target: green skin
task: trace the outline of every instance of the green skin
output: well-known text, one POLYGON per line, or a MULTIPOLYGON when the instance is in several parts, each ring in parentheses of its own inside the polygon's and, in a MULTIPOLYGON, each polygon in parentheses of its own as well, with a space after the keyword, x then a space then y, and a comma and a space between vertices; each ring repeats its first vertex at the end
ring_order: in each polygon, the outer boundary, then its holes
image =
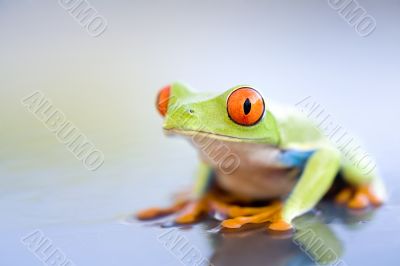
MULTIPOLYGON (((283 150, 308 151, 313 151, 312 155, 306 161, 300 176, 294 188, 285 201, 282 213, 283 220, 291 225, 294 218, 310 210, 317 204, 332 185, 337 173, 342 171, 345 181, 354 186, 370 185, 376 195, 383 200, 385 196, 384 188, 380 178, 375 170, 365 173, 348 160, 324 135, 316 126, 299 111, 282 108, 272 108, 269 103, 265 100, 265 113, 263 117, 257 124, 250 126, 239 125, 230 119, 227 113, 227 99, 231 92, 242 86, 236 86, 215 97, 209 95, 192 93, 184 84, 174 83, 171 87, 167 113, 163 126, 166 131, 187 135, 191 135, 201 132, 208 133, 209 137, 226 141, 263 144, 283 150)), ((207 190, 207 186, 210 175, 211 167, 204 163, 200 163, 197 179, 195 193, 197 197, 201 197, 207 190)))

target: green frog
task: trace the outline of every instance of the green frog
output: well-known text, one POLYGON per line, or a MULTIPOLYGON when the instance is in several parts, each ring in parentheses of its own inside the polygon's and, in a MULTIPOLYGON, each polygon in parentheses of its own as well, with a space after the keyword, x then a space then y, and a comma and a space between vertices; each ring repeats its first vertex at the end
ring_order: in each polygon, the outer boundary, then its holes
POLYGON ((293 219, 313 209, 334 184, 340 171, 345 184, 335 195, 335 201, 352 209, 361 209, 382 204, 386 198, 385 188, 376 168, 367 172, 345 156, 312 121, 296 108, 274 104, 264 98, 258 90, 246 85, 235 86, 216 96, 205 93, 195 93, 182 83, 177 82, 162 88, 158 94, 156 105, 159 112, 164 117, 163 130, 170 135, 179 135, 188 138, 199 151, 200 160, 195 184, 189 194, 176 200, 171 206, 164 208, 150 208, 138 213, 137 218, 145 220, 171 214, 176 214, 174 221, 179 224, 195 223, 205 213, 218 212, 224 218, 220 225, 225 228, 237 228, 250 223, 266 223, 269 229, 275 231, 285 231, 293 229, 293 219))

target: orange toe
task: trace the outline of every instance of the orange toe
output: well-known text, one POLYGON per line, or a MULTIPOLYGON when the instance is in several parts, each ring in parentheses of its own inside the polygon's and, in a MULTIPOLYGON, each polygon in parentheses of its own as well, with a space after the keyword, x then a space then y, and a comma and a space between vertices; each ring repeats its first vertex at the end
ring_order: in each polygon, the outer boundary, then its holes
POLYGON ((192 223, 196 221, 197 216, 196 216, 192 214, 184 214, 186 215, 182 215, 176 218, 175 221, 176 222, 180 224, 188 224, 192 223))
POLYGON ((372 205, 377 206, 381 205, 383 203, 382 199, 378 197, 374 191, 369 187, 368 187, 363 190, 367 197, 368 197, 369 201, 372 205))
POLYGON ((155 218, 163 214, 162 210, 159 208, 150 208, 145 210, 144 210, 137 213, 136 215, 137 219, 142 220, 146 220, 155 218))
POLYGON ((176 212, 183 208, 186 204, 186 203, 182 201, 183 202, 178 202, 171 206, 172 207, 160 208, 155 207, 153 208, 149 208, 139 212, 136 214, 136 218, 140 220, 146 220, 153 219, 168 215, 176 212))
POLYGON ((339 193, 335 198, 335 202, 339 204, 344 204, 350 200, 352 194, 352 190, 350 188, 346 188, 339 192, 339 193))
POLYGON ((368 206, 369 201, 367 196, 363 194, 357 194, 353 199, 349 201, 348 206, 349 208, 354 209, 360 209, 364 208, 368 206))
POLYGON ((282 220, 278 221, 277 221, 270 224, 268 228, 271 230, 278 231, 287 231, 292 229, 294 227, 291 224, 286 222, 282 220))
POLYGON ((383 202, 380 198, 373 194, 369 194, 368 197, 370 201, 371 204, 375 206, 378 206, 383 204, 383 202))
POLYGON ((251 221, 251 217, 236 217, 238 218, 230 219, 229 219, 222 221, 221 225, 226 228, 239 228, 243 225, 251 221))
POLYGON ((224 220, 221 224, 223 227, 228 228, 239 228, 243 225, 240 223, 239 223, 233 219, 228 219, 230 220, 224 220))
POLYGON ((202 201, 196 201, 189 203, 183 210, 175 220, 175 222, 182 224, 186 224, 195 222, 203 213, 206 209, 206 204, 202 201))

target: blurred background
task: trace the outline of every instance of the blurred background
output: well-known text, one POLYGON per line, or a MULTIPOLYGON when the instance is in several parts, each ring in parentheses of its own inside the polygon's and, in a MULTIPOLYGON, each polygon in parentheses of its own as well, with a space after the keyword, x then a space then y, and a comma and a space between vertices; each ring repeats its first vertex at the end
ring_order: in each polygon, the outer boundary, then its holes
MULTIPOLYGON (((0 0, 0 216, 0 265, 43 265, 41 259, 36 257, 20 239, 38 229, 76 265, 181 265, 182 261, 162 245, 157 237, 166 230, 155 225, 136 222, 131 217, 136 210, 155 205, 165 205, 172 194, 191 184, 197 161, 195 151, 185 140, 165 138, 161 129, 162 120, 154 107, 156 94, 161 87, 175 80, 185 81, 199 91, 221 92, 237 84, 249 84, 260 90, 265 97, 293 105, 308 96, 318 101, 337 123, 362 138, 366 148, 376 159, 390 192, 390 202, 372 214, 374 218, 325 219, 342 244, 342 258, 346 265, 394 265, 396 252, 400 247, 398 224, 400 220, 398 166, 400 108, 398 103, 400 46, 400 2, 395 0, 373 1, 360 0, 356 1, 376 22, 376 29, 366 37, 362 37, 327 0, 293 1, 244 1, 240 0, 200 1, 109 1, 93 0, 87 1, 108 24, 103 33, 94 38, 64 6, 68 1, 0 0), (95 171, 89 171, 56 137, 48 128, 21 104, 22 100, 39 89, 104 155, 104 164, 95 171)), ((313 265, 313 261, 288 238, 273 238, 262 230, 252 234, 216 234, 209 231, 212 225, 202 222, 187 230, 178 229, 199 251, 215 265, 313 265)))

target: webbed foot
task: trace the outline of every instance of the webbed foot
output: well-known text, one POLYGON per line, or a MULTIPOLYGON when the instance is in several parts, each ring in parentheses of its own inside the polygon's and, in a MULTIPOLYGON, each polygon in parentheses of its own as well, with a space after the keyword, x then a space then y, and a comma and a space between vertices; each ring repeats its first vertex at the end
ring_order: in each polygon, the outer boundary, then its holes
POLYGON ((211 204, 215 210, 221 212, 230 218, 225 220, 221 222, 222 227, 229 228, 239 228, 246 224, 256 224, 270 222, 271 224, 267 227, 271 230, 278 231, 286 231, 292 228, 291 224, 284 221, 281 218, 282 203, 278 201, 274 202, 267 206, 263 207, 242 207, 234 205, 225 204, 214 200, 211 204))
POLYGON ((140 212, 136 215, 138 219, 143 220, 153 219, 172 214, 176 214, 174 221, 179 224, 188 224, 193 223, 199 220, 203 214, 210 212, 216 212, 228 219, 222 221, 221 226, 225 228, 239 228, 246 224, 270 223, 267 228, 274 231, 286 231, 292 229, 292 225, 282 219, 281 213, 284 204, 280 201, 274 201, 267 206, 259 207, 244 207, 233 204, 235 198, 225 198, 220 195, 214 195, 210 194, 200 199, 194 200, 188 200, 179 202, 168 208, 151 208, 140 212))
POLYGON ((382 199, 380 199, 376 193, 375 193, 370 185, 364 185, 356 187, 347 187, 338 193, 335 198, 335 202, 339 204, 346 204, 349 208, 354 209, 362 209, 367 207, 371 205, 374 206, 378 206, 382 204, 382 199))

